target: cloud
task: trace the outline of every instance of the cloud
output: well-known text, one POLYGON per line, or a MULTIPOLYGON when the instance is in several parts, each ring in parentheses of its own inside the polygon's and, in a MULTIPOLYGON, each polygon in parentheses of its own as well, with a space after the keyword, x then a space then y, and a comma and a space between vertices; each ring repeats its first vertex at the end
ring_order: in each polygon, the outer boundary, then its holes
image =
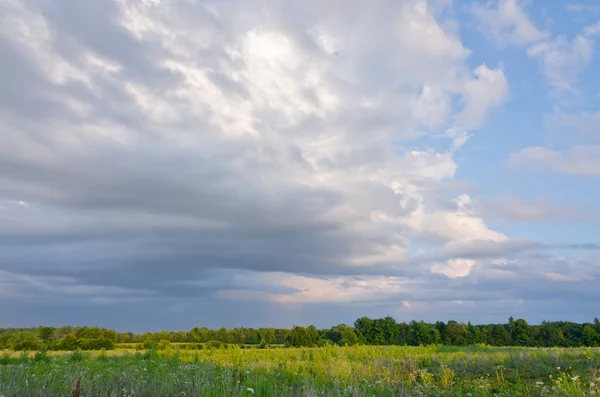
POLYGON ((576 93, 575 85, 581 72, 588 66, 592 58, 594 44, 589 33, 594 31, 593 27, 586 28, 582 34, 578 34, 571 41, 564 36, 553 36, 547 31, 540 30, 530 18, 518 0, 508 0, 496 2, 477 3, 472 9, 482 31, 492 37, 500 45, 510 44, 525 47, 528 55, 539 63, 540 69, 550 85, 559 98, 566 94, 576 93))
POLYGON ((474 70, 476 78, 467 83, 465 90, 465 97, 467 101, 467 105, 463 111, 457 115, 457 125, 467 130, 473 129, 481 126, 488 111, 493 108, 502 105, 508 98, 509 91, 507 81, 502 70, 498 69, 490 69, 484 65, 481 65, 474 70))
MULTIPOLYGON (((560 130, 571 130, 578 133, 581 143, 587 143, 587 131, 593 131, 595 125, 594 114, 589 113, 578 115, 566 113, 563 109, 574 104, 573 99, 579 97, 580 92, 578 88, 579 78, 592 61, 594 45, 595 25, 587 26, 581 33, 570 39, 562 35, 553 35, 548 32, 538 29, 517 0, 512 1, 479 3, 473 7, 473 12, 480 24, 480 29, 489 34, 500 44, 511 44, 525 47, 529 57, 536 60, 550 87, 550 92, 555 104, 555 114, 546 117, 544 122, 547 129, 554 133, 560 130)), ((587 147, 570 138, 568 144, 573 146, 567 151, 560 152, 552 149, 540 147, 530 147, 511 154, 507 162, 515 167, 544 168, 571 175, 597 175, 596 150, 594 146, 587 147)), ((587 7, 577 4, 568 4, 567 9, 571 11, 583 11, 587 7)))
POLYGON ((532 200, 526 200, 518 196, 510 195, 504 195, 499 197, 482 199, 478 201, 479 208, 484 219, 499 219, 518 222, 537 221, 570 221, 577 220, 581 221, 590 220, 590 214, 583 213, 580 211, 567 205, 557 205, 550 202, 545 198, 539 197, 532 200))
POLYGON ((468 195, 464 194, 455 199, 455 207, 453 210, 429 212, 422 207, 418 207, 407 220, 409 226, 424 238, 428 238, 445 243, 451 243, 473 241, 502 241, 508 238, 503 234, 495 231, 488 228, 480 217, 474 214, 471 204, 471 200, 468 195))
POLYGON ((551 135, 555 139, 567 138, 571 142, 577 141, 588 142, 597 142, 600 138, 600 112, 583 112, 579 113, 555 113, 545 116, 543 121, 544 127, 551 135))
POLYGON ((530 168, 536 170, 547 170, 561 173, 569 175, 576 175, 592 177, 600 176, 600 146, 574 146, 565 151, 558 151, 549 149, 542 147, 530 147, 511 154, 507 162, 511 166, 517 168, 530 168))
POLYGON ((480 23, 480 27, 484 32, 488 34, 499 44, 509 44, 526 45, 542 41, 549 37, 549 33, 538 29, 530 19, 520 5, 518 0, 506 0, 493 2, 477 3, 472 7, 472 11, 480 23))
POLYGON ((238 285, 236 289, 227 289, 219 291, 219 296, 229 299, 238 299, 245 298, 264 299, 281 304, 322 303, 334 302, 338 303, 388 301, 403 292, 407 280, 398 277, 380 276, 360 276, 320 278, 280 273, 263 273, 252 275, 246 279, 243 285, 238 285), (286 288, 291 291, 276 292, 272 290, 274 286, 286 288), (247 288, 258 281, 262 287, 258 290, 247 288))
MULTIPOLYGON (((192 2, 16 1, 0 3, 0 94, 0 266, 2 276, 0 318, 18 321, 20 325, 82 321, 109 326, 186 328, 195 325, 288 325, 306 321, 328 326, 335 319, 352 322, 357 316, 394 314, 405 300, 431 317, 461 300, 465 308, 475 301, 480 311, 496 310, 508 291, 520 299, 527 283, 547 279, 532 271, 518 287, 504 283, 518 272, 498 267, 495 257, 509 257, 513 264, 525 263, 540 244, 515 240, 490 226, 457 177, 457 151, 510 95, 504 70, 471 63, 471 51, 462 44, 449 1, 385 1, 348 7, 341 3, 313 1, 276 6, 268 2, 192 2)), ((516 26, 507 28, 513 40, 537 40, 535 30, 516 26)))
POLYGON ((584 31, 587 36, 594 37, 600 35, 600 21, 586 27, 584 30, 584 31))
POLYGON ((549 84, 554 88, 560 91, 571 91, 580 74, 589 64, 592 58, 593 48, 593 42, 588 38, 578 34, 573 40, 569 41, 564 36, 558 36, 553 40, 538 43, 529 47, 527 51, 530 56, 538 60, 542 71, 548 80, 549 84))
POLYGON ((92 303, 97 303, 116 298, 125 300, 129 300, 137 298, 151 298, 154 292, 150 290, 124 288, 108 285, 96 285, 82 284, 72 277, 40 276, 36 276, 20 273, 13 273, 0 270, 0 294, 9 295, 13 298, 18 299, 39 299, 48 295, 55 297, 58 295, 64 299, 72 299, 76 297, 92 303))
POLYGON ((471 269, 477 263, 473 260, 467 259, 462 259, 450 259, 443 263, 436 263, 432 266, 431 271, 435 273, 443 274, 450 278, 464 277, 468 275, 471 269))
POLYGON ((569 3, 565 5, 565 9, 568 11, 573 12, 600 12, 600 6, 591 5, 589 4, 573 3, 569 3))

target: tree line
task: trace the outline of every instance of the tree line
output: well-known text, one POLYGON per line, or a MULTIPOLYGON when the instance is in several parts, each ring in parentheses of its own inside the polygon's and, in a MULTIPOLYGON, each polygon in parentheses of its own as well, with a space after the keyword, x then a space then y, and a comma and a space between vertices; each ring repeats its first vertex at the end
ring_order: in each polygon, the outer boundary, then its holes
POLYGON ((509 318, 508 323, 476 325, 454 321, 430 323, 421 321, 399 322, 390 316, 378 319, 360 317, 351 327, 343 324, 324 329, 318 329, 314 326, 295 326, 291 329, 273 328, 239 328, 214 330, 206 327, 196 327, 188 331, 165 331, 137 334, 131 332, 125 333, 97 327, 67 327, 6 328, 0 329, 0 349, 25 350, 88 350, 113 349, 121 344, 141 348, 161 348, 175 343, 185 348, 210 348, 234 345, 259 347, 276 346, 314 347, 334 344, 342 346, 359 344, 370 345, 408 345, 412 346, 438 344, 460 346, 479 344, 498 346, 563 347, 600 346, 600 321, 596 317, 592 323, 554 322, 545 321, 538 325, 530 325, 523 319, 509 318))

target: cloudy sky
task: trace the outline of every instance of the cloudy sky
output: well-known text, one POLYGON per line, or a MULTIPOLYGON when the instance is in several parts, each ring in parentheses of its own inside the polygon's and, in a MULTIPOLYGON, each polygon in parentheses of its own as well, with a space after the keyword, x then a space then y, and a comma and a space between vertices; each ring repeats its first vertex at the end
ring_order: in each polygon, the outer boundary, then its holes
POLYGON ((318 0, 0 0, 0 326, 87 324, 136 331, 209 327, 317 325, 322 328, 361 317, 391 315, 399 320, 505 322, 511 314, 534 323, 546 320, 592 321, 600 298, 600 129, 600 4, 594 0, 576 2, 531 0, 471 1, 433 0, 322 1, 318 0))

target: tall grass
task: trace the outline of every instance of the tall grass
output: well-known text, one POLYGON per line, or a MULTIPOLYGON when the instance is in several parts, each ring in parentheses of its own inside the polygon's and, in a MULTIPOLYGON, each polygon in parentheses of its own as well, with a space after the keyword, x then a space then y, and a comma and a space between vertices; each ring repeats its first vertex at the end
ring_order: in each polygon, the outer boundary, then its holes
POLYGON ((79 352, 58 356, 42 352, 31 354, 5 354, 0 357, 0 397, 41 396, 128 396, 413 396, 573 396, 600 395, 600 349, 555 349, 470 347, 459 349, 437 346, 421 347, 376 346, 332 347, 321 348, 275 349, 237 349, 190 351, 174 349, 159 352, 151 350, 117 356, 98 351, 91 354, 79 352))

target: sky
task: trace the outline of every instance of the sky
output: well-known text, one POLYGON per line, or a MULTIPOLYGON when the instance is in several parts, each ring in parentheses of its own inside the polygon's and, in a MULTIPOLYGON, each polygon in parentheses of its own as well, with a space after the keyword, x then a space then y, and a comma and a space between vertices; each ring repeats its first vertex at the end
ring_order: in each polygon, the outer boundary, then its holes
POLYGON ((400 321, 470 321, 477 324, 506 322, 510 315, 535 324, 548 319, 587 322, 600 315, 600 131, 600 3, 596 1, 338 0, 0 0, 0 327, 94 325, 135 332, 213 327, 272 326, 352 324, 357 318, 391 316, 400 321))

